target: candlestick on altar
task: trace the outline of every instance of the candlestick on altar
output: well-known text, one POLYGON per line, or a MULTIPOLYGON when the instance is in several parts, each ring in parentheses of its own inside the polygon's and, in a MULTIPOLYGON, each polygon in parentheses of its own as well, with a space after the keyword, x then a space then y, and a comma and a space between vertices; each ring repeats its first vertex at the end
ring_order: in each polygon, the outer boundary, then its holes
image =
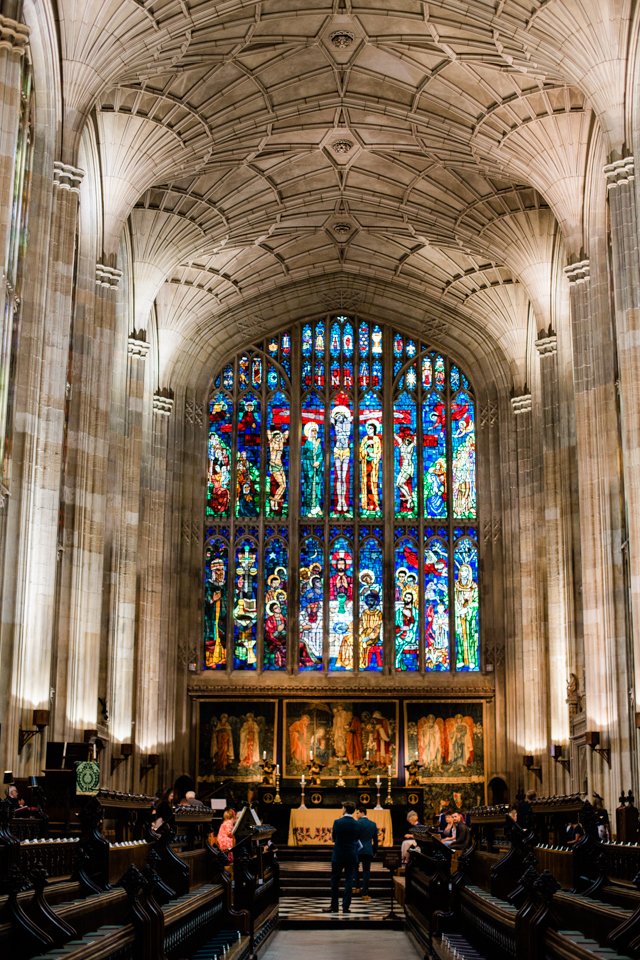
POLYGON ((387 795, 384 802, 385 806, 389 806, 393 805, 393 799, 391 789, 391 765, 388 769, 387 786, 387 795))
POLYGON ((338 778, 336 781, 336 788, 344 788, 346 785, 345 781, 343 777, 342 769, 342 765, 345 758, 339 756, 338 761, 339 769, 338 774, 338 778))
POLYGON ((376 779, 377 800, 376 805, 374 809, 377 810, 381 810, 383 809, 380 802, 381 790, 381 780, 379 774, 376 779))
POLYGON ((303 773, 300 780, 301 792, 301 796, 300 809, 306 809, 305 798, 305 778, 303 773))
POLYGON ((274 804, 281 804, 282 800, 279 792, 280 780, 280 770, 279 765, 276 765, 275 782, 275 787, 274 804))

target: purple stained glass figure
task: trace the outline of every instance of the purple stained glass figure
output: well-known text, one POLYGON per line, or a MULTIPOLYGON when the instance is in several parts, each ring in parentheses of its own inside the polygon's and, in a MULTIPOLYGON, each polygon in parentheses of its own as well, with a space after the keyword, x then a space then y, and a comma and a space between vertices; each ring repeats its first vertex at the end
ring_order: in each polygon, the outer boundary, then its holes
POLYGON ((286 669, 287 663, 288 584, 288 552, 286 543, 281 538, 273 538, 267 545, 265 552, 264 635, 265 641, 263 659, 263 669, 275 671, 286 669))
POLYGON ((205 558, 204 607, 205 669, 226 669, 227 663, 227 601, 228 579, 228 545, 222 538, 216 537, 207 545, 205 558))
POLYGON ((351 544, 346 537, 339 537, 333 542, 330 555, 331 572, 329 580, 329 669, 333 671, 352 671, 354 666, 353 647, 353 556, 351 544))
POLYGON ((425 543, 424 554, 425 599, 425 669, 429 672, 450 670, 449 642, 449 601, 448 578, 448 557, 447 544, 444 539, 433 537, 425 543))
POLYGON ((454 562, 455 580, 454 585, 456 656, 456 671, 477 672, 480 668, 479 627, 478 554, 476 545, 470 537, 464 537, 456 543, 454 551, 454 562))
POLYGON ((300 575, 299 654, 298 667, 300 671, 308 671, 321 670, 323 657, 324 603, 323 573, 324 569, 324 550, 320 541, 314 536, 303 537, 300 547, 300 575))
POLYGON ((396 541, 395 556, 395 669, 402 672, 419 670, 419 591, 418 552, 416 540, 406 536, 399 536, 396 541))
POLYGON ((358 578, 359 584, 359 666, 361 671, 380 672, 383 668, 384 633, 383 620, 383 558, 381 541, 374 537, 369 537, 362 542, 359 553, 360 570, 358 578))
POLYGON ((285 519, 288 514, 288 498, 287 493, 289 462, 289 430, 290 408, 288 399, 284 393, 276 392, 268 402, 268 417, 267 440, 268 451, 265 490, 266 498, 266 517, 285 519))
POLYGON ((256 635, 257 618, 258 570, 258 554, 256 540, 244 536, 238 544, 236 551, 233 619, 234 623, 234 654, 233 661, 234 669, 243 670, 255 670, 257 666, 256 635))

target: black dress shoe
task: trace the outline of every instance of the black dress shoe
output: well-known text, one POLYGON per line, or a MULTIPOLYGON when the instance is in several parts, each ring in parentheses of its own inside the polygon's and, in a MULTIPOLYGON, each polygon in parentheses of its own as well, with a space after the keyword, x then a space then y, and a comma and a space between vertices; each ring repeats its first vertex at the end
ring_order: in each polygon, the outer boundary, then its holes
POLYGON ((342 912, 343 914, 347 913, 351 913, 350 908, 343 908, 342 912))
POLYGON ((327 907, 322 909, 323 914, 324 913, 338 913, 338 907, 332 908, 334 907, 327 907))

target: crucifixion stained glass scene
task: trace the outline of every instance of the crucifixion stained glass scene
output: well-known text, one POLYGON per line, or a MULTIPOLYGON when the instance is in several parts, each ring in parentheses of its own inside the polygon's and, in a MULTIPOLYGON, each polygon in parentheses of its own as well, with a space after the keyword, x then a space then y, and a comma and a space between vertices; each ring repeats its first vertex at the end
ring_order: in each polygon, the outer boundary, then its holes
POLYGON ((476 474, 476 405, 472 385, 458 364, 425 344, 385 324, 345 315, 329 315, 268 338, 229 359, 214 377, 208 407, 208 475, 205 524, 203 669, 216 671, 361 672, 473 672, 481 669, 476 474))

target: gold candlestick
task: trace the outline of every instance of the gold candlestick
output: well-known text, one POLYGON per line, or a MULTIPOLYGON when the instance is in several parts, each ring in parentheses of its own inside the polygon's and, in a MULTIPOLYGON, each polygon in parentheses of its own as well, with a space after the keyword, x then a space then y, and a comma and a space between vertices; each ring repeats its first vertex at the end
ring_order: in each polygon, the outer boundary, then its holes
POLYGON ((280 777, 279 770, 277 767, 275 778, 275 789, 274 804, 281 804, 282 802, 281 797, 279 791, 280 781, 280 777))
POLYGON ((391 791, 391 774, 388 774, 387 780, 388 784, 387 795, 384 802, 385 806, 390 806, 394 803, 391 791))

